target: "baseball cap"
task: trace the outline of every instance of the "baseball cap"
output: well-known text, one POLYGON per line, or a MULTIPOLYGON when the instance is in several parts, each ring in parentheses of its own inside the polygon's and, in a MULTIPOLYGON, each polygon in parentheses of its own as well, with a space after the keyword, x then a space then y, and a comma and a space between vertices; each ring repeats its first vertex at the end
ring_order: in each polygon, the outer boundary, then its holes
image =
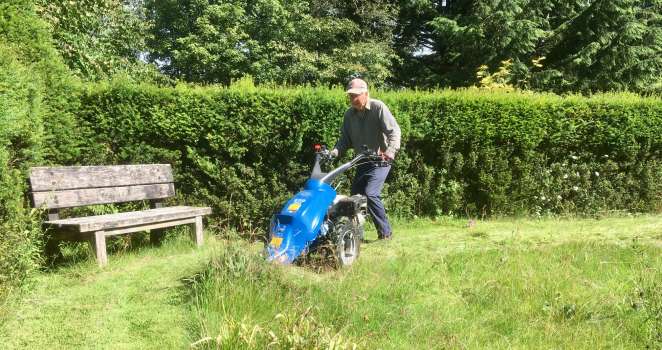
POLYGON ((346 93, 351 94, 360 94, 368 91, 368 87, 366 82, 364 80, 356 78, 357 79, 352 79, 347 86, 347 88, 346 93))

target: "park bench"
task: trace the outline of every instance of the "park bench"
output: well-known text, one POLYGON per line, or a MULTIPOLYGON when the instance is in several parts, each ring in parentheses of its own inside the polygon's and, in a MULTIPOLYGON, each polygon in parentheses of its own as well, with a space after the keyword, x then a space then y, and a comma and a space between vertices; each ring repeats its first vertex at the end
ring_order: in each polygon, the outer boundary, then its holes
POLYGON ((107 264, 106 237, 116 235, 150 230, 151 241, 157 240, 163 228, 187 224, 193 225, 196 245, 201 246, 203 242, 203 228, 202 217, 211 213, 211 209, 207 207, 178 206, 164 207, 162 201, 175 195, 175 191, 171 166, 167 164, 147 164, 141 165, 46 167, 34 167, 30 169, 30 182, 32 197, 32 203, 35 208, 44 208, 48 210, 48 220, 44 222, 45 229, 53 229, 51 244, 60 240, 88 240, 96 253, 98 263, 101 267, 107 264), (61 209, 100 204, 117 203, 150 200, 151 208, 146 210, 80 217, 60 218, 61 209))

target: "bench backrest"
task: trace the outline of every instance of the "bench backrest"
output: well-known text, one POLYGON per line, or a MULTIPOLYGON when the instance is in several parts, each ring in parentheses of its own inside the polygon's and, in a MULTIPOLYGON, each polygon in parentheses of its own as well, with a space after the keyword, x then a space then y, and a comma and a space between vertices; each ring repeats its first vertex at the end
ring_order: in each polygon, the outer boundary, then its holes
POLYGON ((30 169, 30 183, 34 207, 44 207, 50 209, 68 208, 88 205, 159 199, 172 197, 175 193, 171 166, 167 164, 148 164, 144 165, 90 166, 55 167, 35 167, 30 169))

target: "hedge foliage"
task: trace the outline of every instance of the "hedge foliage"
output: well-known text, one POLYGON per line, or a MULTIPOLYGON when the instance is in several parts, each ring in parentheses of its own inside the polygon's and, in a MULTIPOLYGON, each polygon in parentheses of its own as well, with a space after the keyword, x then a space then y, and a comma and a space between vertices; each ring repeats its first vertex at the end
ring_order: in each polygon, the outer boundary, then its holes
MULTIPOLYGON (((608 210, 657 211, 661 208, 662 144, 662 100, 631 95, 601 95, 590 98, 468 91, 376 92, 374 96, 386 102, 403 128, 403 145, 384 191, 386 205, 391 214, 403 216, 426 215, 538 215, 564 213, 591 214, 608 210)), ((84 159, 95 164, 161 162, 174 164, 178 188, 192 201, 211 205, 219 222, 243 229, 264 229, 269 216, 301 185, 309 174, 314 142, 334 145, 347 101, 342 91, 325 89, 255 88, 245 82, 229 88, 180 86, 173 88, 161 88, 116 82, 88 87, 81 95, 80 109, 70 111, 84 122, 90 154, 84 159)))
POLYGON ((39 213, 32 211, 26 201, 27 182, 26 177, 29 167, 49 163, 64 163, 83 162, 77 149, 83 145, 77 145, 79 138, 69 134, 76 130, 76 117, 65 110, 75 110, 80 89, 57 52, 50 43, 51 38, 46 25, 36 13, 33 0, 8 0, 0 3, 0 302, 10 289, 20 285, 29 272, 39 267, 42 236, 39 213))
MULTIPOLYGON (((342 91, 319 88, 256 88, 246 80, 227 88, 182 86, 163 88, 118 80, 96 85, 80 85, 54 47, 48 25, 37 14, 34 0, 6 0, 0 3, 0 320, 3 296, 39 266, 43 235, 38 214, 28 206, 26 181, 29 167, 37 165, 80 165, 160 162, 173 164, 181 201, 213 206, 215 223, 250 231, 265 229, 268 218, 307 178, 313 158, 311 145, 318 142, 333 145, 347 102, 342 91)), ((631 95, 601 95, 589 98, 466 90, 425 92, 401 91, 375 92, 375 97, 386 101, 403 128, 403 147, 383 193, 389 213, 402 216, 429 215, 591 214, 609 210, 658 211, 662 208, 662 98, 643 98, 631 95)), ((340 189, 346 191, 349 185, 345 180, 340 189)))
MULTIPOLYGON (((21 60, 20 48, 1 42, 8 50, 0 50, 0 143, 0 189, 2 235, 0 241, 0 300, 6 286, 19 281, 38 265, 42 238, 38 215, 28 209, 26 179, 29 166, 54 164, 75 165, 147 163, 172 163, 180 196, 175 201, 213 206, 215 225, 226 225, 247 231, 263 231, 271 214, 302 185, 309 174, 313 158, 312 145, 319 142, 334 145, 347 101, 342 91, 322 88, 256 88, 247 80, 227 88, 186 86, 166 88, 118 80, 108 83, 82 85, 60 73, 60 63, 50 65, 35 59, 21 60), (42 68, 41 79, 32 79, 28 72, 42 68)), ((389 213, 406 217, 417 215, 499 215, 592 214, 607 210, 658 211, 662 208, 662 158, 662 99, 624 95, 601 95, 590 98, 468 90, 423 92, 407 91, 374 91, 374 97, 384 100, 403 128, 403 146, 383 192, 389 213)), ((342 182, 340 190, 347 191, 349 181, 342 182)))
POLYGON ((38 238, 34 231, 29 229, 31 220, 23 202, 25 184, 20 162, 28 162, 38 151, 40 134, 32 130, 33 125, 38 125, 39 114, 32 112, 38 109, 38 101, 32 97, 33 83, 21 77, 28 75, 14 75, 13 72, 20 72, 25 69, 9 54, 9 50, 2 50, 7 47, 0 42, 0 301, 7 292, 12 282, 21 280, 29 270, 35 267, 35 254, 37 246, 33 244, 38 238))
POLYGON ((28 272, 37 267, 39 232, 33 229, 33 221, 24 203, 25 182, 24 172, 26 165, 39 158, 43 136, 42 130, 44 113, 42 92, 45 82, 39 77, 34 77, 33 70, 37 70, 42 62, 41 58, 55 51, 46 49, 38 42, 47 34, 39 24, 32 7, 27 1, 14 1, 0 3, 0 302, 12 287, 19 285, 28 272))

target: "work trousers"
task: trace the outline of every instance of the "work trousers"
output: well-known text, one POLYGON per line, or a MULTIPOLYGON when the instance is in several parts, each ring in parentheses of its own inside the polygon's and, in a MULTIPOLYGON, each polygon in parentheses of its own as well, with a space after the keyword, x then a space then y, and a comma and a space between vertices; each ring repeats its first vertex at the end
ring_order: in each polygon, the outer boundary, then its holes
POLYGON ((392 166, 378 166, 372 163, 368 163, 358 166, 352 185, 352 195, 359 194, 366 195, 368 210, 376 227, 380 239, 381 238, 389 237, 392 233, 391 227, 389 223, 381 197, 381 193, 384 183, 392 166))

